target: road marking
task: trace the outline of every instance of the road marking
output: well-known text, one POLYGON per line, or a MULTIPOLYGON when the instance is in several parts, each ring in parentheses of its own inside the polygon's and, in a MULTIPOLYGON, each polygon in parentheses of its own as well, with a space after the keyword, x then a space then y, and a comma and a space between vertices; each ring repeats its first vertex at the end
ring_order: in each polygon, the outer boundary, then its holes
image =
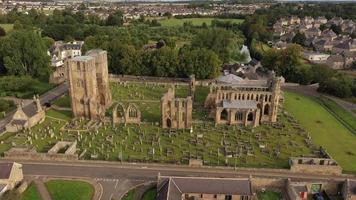
POLYGON ((119 180, 116 180, 115 189, 117 188, 119 180))

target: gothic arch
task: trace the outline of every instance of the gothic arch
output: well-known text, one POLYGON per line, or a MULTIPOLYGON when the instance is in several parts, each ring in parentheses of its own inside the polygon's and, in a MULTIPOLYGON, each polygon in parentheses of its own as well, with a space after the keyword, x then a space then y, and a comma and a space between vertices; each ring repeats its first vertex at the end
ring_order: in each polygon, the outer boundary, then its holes
POLYGON ((251 121, 250 122, 254 120, 254 116, 252 112, 249 112, 247 117, 247 121, 251 121))
POLYGON ((141 113, 140 114, 140 110, 139 110, 137 105, 133 103, 130 103, 128 106, 126 111, 127 113, 128 118, 136 118, 140 117, 141 113))
POLYGON ((125 123, 126 119, 125 118, 125 113, 126 111, 124 105, 122 103, 118 102, 113 109, 112 113, 113 123, 125 123))
POLYGON ((269 112, 270 108, 269 104, 266 104, 264 107, 264 115, 269 115, 269 112))
POLYGON ((220 120, 228 120, 228 111, 225 109, 223 109, 220 114, 220 120))

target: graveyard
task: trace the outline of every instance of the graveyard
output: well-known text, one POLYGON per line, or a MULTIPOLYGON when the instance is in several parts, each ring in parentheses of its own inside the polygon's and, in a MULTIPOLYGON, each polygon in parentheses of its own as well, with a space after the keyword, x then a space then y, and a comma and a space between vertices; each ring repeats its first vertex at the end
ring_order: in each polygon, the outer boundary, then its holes
MULTIPOLYGON (((1 139, 0 154, 12 147, 33 147, 39 152, 47 152, 57 141, 77 141, 77 152, 80 159, 117 161, 122 162, 139 162, 183 164, 188 164, 190 159, 199 159, 203 161, 204 165, 215 166, 284 168, 288 168, 288 158, 292 156, 313 156, 319 147, 312 144, 310 136, 292 116, 282 108, 279 114, 278 122, 274 124, 265 124, 255 128, 239 126, 215 125, 213 120, 207 118, 207 112, 203 106, 204 100, 209 91, 208 87, 197 87, 193 105, 193 126, 191 130, 171 130, 163 129, 159 126, 160 116, 160 97, 169 89, 170 85, 111 83, 113 102, 128 103, 133 103, 137 104, 142 113, 142 119, 140 124, 126 124, 114 125, 108 120, 104 122, 97 122, 78 119, 71 119, 70 111, 56 110, 52 109, 47 111, 45 121, 29 130, 22 131, 15 134, 9 134, 1 139)), ((184 97, 188 94, 188 86, 178 84, 175 88, 177 96, 184 97)), ((111 117, 112 109, 107 109, 107 118, 111 117)))

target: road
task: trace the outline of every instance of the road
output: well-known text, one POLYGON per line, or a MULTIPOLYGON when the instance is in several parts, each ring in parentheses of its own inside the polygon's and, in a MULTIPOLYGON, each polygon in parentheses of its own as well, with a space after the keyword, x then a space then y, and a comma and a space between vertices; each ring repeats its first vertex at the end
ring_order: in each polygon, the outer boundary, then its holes
MULTIPOLYGON (((60 162, 30 161, 16 161, 23 164, 23 169, 25 176, 41 177, 55 177, 82 178, 95 180, 103 186, 103 193, 102 200, 119 199, 129 189, 138 184, 156 181, 159 173, 162 175, 177 176, 197 176, 220 177, 248 177, 253 176, 271 178, 290 178, 297 181, 310 180, 331 180, 342 181, 348 178, 356 179, 355 175, 341 175, 337 176, 333 175, 319 175, 303 174, 293 173, 285 169, 261 169, 239 168, 236 171, 231 168, 211 168, 207 167, 199 168, 192 168, 187 166, 169 165, 126 163, 122 164, 118 162, 90 161, 60 162)), ((0 162, 9 162, 5 160, 0 160, 0 162)))
MULTIPOLYGON (((56 87, 40 96, 40 101, 42 105, 45 105, 46 103, 50 103, 58 98, 64 94, 68 91, 68 86, 66 83, 62 83, 56 87)), ((15 111, 11 111, 13 112, 8 113, 6 117, 1 120, 0 121, 0 134, 2 131, 11 119, 15 111)), ((25 107, 29 105, 29 104, 33 102, 29 102, 28 104, 25 104, 25 107)))

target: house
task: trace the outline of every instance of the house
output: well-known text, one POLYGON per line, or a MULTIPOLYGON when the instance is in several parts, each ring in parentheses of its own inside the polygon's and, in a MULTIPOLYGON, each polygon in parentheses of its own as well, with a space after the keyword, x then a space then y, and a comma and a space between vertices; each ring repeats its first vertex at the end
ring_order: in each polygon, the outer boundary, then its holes
POLYGON ((331 55, 323 53, 315 52, 304 52, 304 58, 308 60, 308 61, 315 62, 323 62, 327 60, 330 56, 331 55))
POLYGON ((331 51, 333 47, 333 43, 329 40, 325 39, 320 39, 322 40, 319 40, 315 42, 314 43, 313 45, 316 50, 322 52, 327 51, 331 51))
POLYGON ((344 69, 345 63, 344 57, 341 55, 332 55, 326 60, 325 64, 331 68, 334 69, 338 70, 339 69, 344 69))
POLYGON ((314 23, 323 24, 325 24, 329 21, 324 17, 317 17, 314 21, 314 23))
POLYGON ((343 23, 343 19, 340 17, 333 17, 335 18, 330 19, 327 24, 330 26, 333 25, 341 25, 343 23))
POLYGON ((355 51, 353 52, 346 52, 343 54, 345 61, 345 68, 350 68, 353 63, 356 62, 356 53, 355 51))
POLYGON ((331 41, 335 39, 336 37, 337 39, 337 35, 334 31, 330 30, 326 30, 324 31, 323 31, 321 35, 322 37, 323 38, 331 40, 331 41))
POLYGON ((348 52, 356 52, 356 39, 352 40, 346 40, 341 42, 333 47, 332 52, 338 54, 340 54, 348 52))
POLYGON ((233 200, 251 200, 253 195, 250 180, 245 178, 221 178, 199 177, 184 177, 162 176, 158 175, 157 190, 157 200, 188 200, 192 199, 201 200, 214 200, 218 199, 233 200))
POLYGON ((311 28, 308 29, 304 31, 306 32, 304 32, 306 37, 309 38, 316 37, 321 35, 321 33, 320 29, 319 29, 315 27, 311 28))
POLYGON ((22 165, 18 163, 14 162, 10 163, 0 163, 0 196, 5 192, 12 189, 19 183, 23 180, 23 178, 22 165))
POLYGON ((303 18, 302 21, 304 24, 312 24, 314 22, 314 18, 310 17, 311 16, 307 16, 303 18))
POLYGON ((45 111, 42 107, 38 96, 34 96, 34 98, 33 102, 26 106, 24 106, 21 104, 19 104, 16 111, 9 122, 5 127, 6 131, 9 132, 17 132, 21 130, 30 128, 44 121, 45 117, 45 111))
POLYGON ((48 51, 48 53, 51 57, 51 65, 54 69, 53 73, 50 76, 50 83, 58 84, 63 82, 68 79, 67 78, 66 74, 67 74, 65 65, 64 64, 67 59, 73 58, 79 56, 81 56, 82 52, 81 51, 82 45, 85 43, 82 41, 76 41, 65 43, 61 41, 57 41, 48 51))

